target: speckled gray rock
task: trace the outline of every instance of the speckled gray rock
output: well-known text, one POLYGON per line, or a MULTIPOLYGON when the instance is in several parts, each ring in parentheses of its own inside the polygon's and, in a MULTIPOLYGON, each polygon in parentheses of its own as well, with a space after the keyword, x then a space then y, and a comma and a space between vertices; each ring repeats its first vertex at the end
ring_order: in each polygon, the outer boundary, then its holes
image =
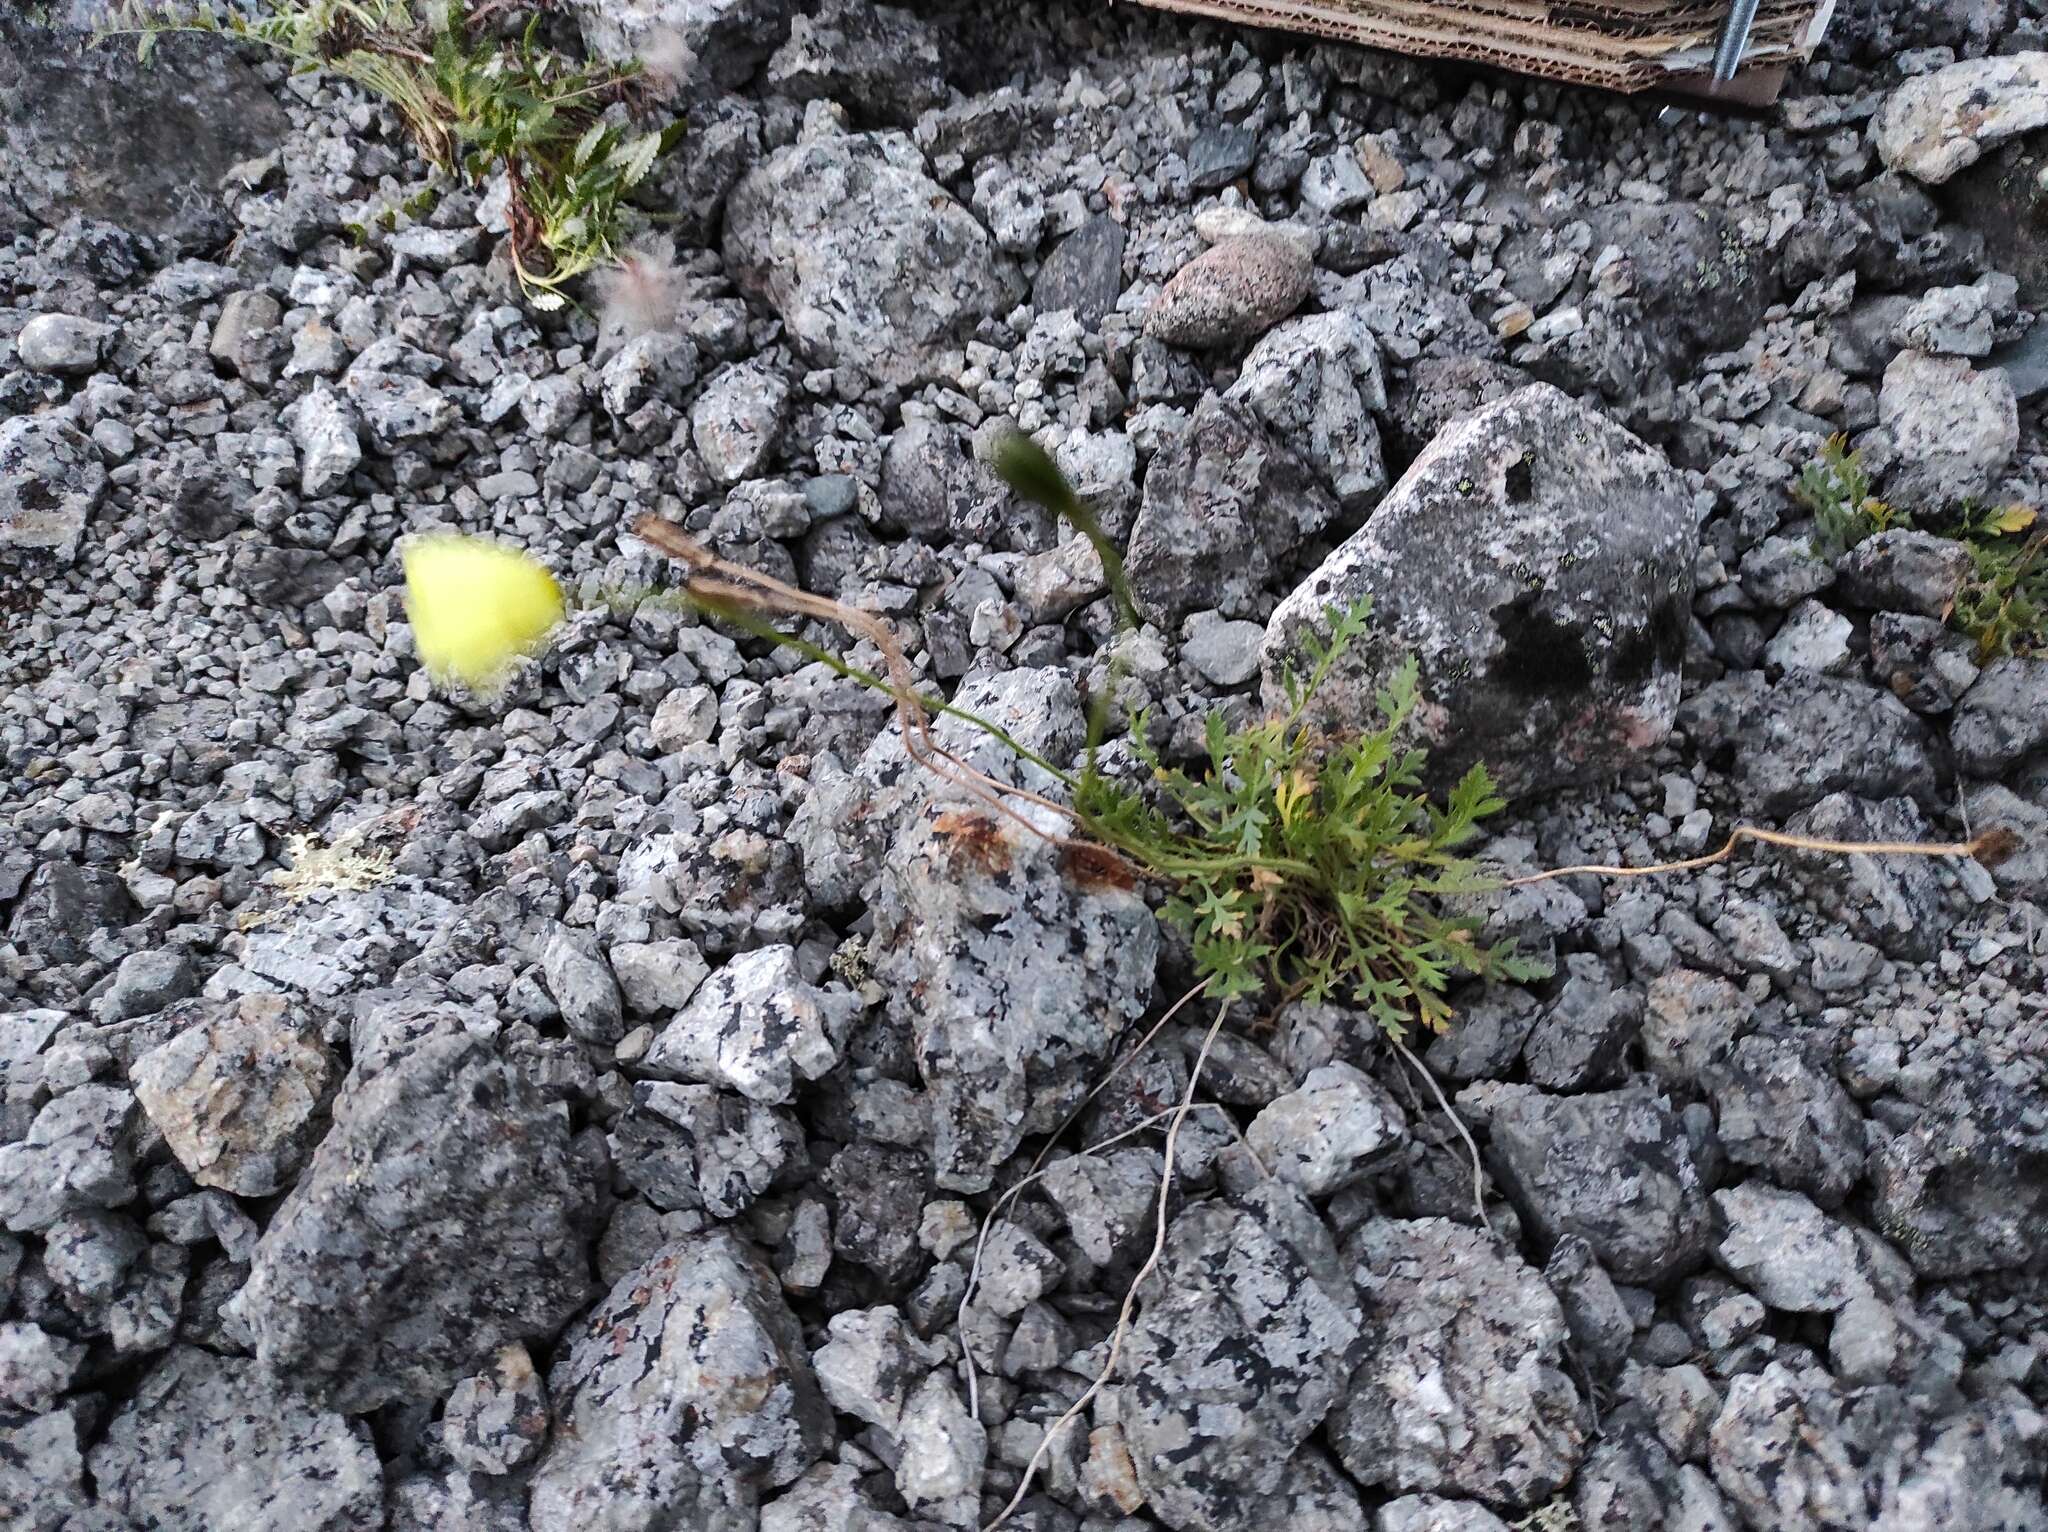
POLYGON ((1163 1157, 1154 1150, 1125 1148, 1098 1155, 1075 1155, 1051 1164, 1038 1183, 1066 1221, 1070 1237, 1088 1259, 1102 1267, 1132 1255, 1149 1234, 1155 1211, 1163 1157))
POLYGON ((703 982, 674 1020, 661 1031, 635 1071, 652 1077, 723 1085, 761 1103, 789 1102, 798 1082, 817 1079, 836 1066, 847 1035, 861 1008, 857 998, 840 986, 818 987, 803 980, 795 948, 774 944, 739 955, 703 982))
MULTIPOLYGON (((1945 899, 1943 871, 1931 859, 1861 855, 1819 856, 1787 852, 1774 854, 1781 876, 1814 910, 1822 910, 1846 933, 1896 955, 1920 961, 1938 952, 1952 918, 1945 899)), ((1786 830, 1816 838, 1856 842, 1925 842, 1942 840, 1943 834, 1910 798, 1894 798, 1876 802, 1836 792, 1786 821, 1786 830)))
POLYGON ((1948 612, 1962 583, 1974 569, 1970 549, 1962 542, 1908 529, 1891 529, 1866 539, 1841 557, 1836 566, 1836 592, 1853 604, 1877 610, 1941 617, 1948 612))
POLYGON ((23 1532, 72 1532, 91 1515, 95 1500, 84 1481, 85 1463, 81 1448, 81 1421, 72 1411, 57 1411, 0 1423, 0 1523, 23 1532))
POLYGON ((75 557, 86 524, 105 492, 108 476, 90 439, 55 415, 18 415, 0 422, 0 555, 32 551, 48 552, 66 563, 75 557))
POLYGON ((361 352, 342 377, 342 392, 373 439, 387 450, 401 443, 439 434, 460 420, 460 407, 445 393, 426 379, 438 367, 439 361, 387 336, 361 352))
POLYGON ((0 1322, 0 1410, 15 1415, 38 1415, 54 1409, 71 1384, 88 1352, 83 1343, 45 1330, 30 1322, 0 1322))
POLYGON ((126 1090, 89 1084, 54 1098, 36 1114, 25 1139, 0 1147, 0 1223, 13 1232, 41 1231, 72 1210, 116 1207, 135 1197, 134 1146, 130 1129, 135 1113, 135 1100, 126 1090))
POLYGON ((1950 737, 1960 767, 1975 777, 1988 778, 2000 777, 2031 754, 2048 750, 2048 657, 2012 655, 1992 662, 1957 704, 1950 737))
POLYGON ((894 1481, 908 1506, 953 1526, 972 1526, 978 1521, 981 1484, 988 1453, 986 1429, 969 1411, 959 1388, 942 1371, 933 1371, 916 1386, 905 1405, 899 1435, 902 1452, 895 1466, 894 1481))
POLYGON ((1887 1140, 1872 1155, 1869 1168, 1872 1216, 1879 1230, 1900 1246, 1917 1271, 1928 1277, 1949 1277, 1973 1271, 2011 1269, 2036 1260, 2048 1233, 2048 1130, 2038 1097, 2016 1089, 1980 1068, 1957 1071, 1911 1126, 1887 1140))
POLYGON ((1298 1089, 1282 1096, 1260 1111, 1246 1130, 1246 1141, 1267 1169, 1314 1197, 1326 1196, 1356 1181, 1397 1153, 1407 1141, 1407 1118, 1399 1103, 1375 1080, 1347 1063, 1331 1063, 1311 1072, 1298 1089))
POLYGON ((354 1412, 391 1400, 434 1398, 513 1340, 550 1335, 587 1299, 589 1287, 580 1223, 594 1195, 588 1163, 571 1154, 568 1112, 547 1099, 463 1013, 411 1006, 379 1012, 373 1045, 360 1053, 333 1106, 334 1125, 257 1246, 248 1281, 229 1307, 267 1368, 317 1399, 354 1412))
POLYGON ((1896 697, 1859 678, 1793 670, 1768 684, 1761 672, 1744 671, 1713 682, 1688 698, 1680 712, 1681 724, 1699 747, 1733 749, 1735 779, 1742 795, 1766 814, 1783 817, 1838 792, 1879 799, 1902 794, 1933 798, 1936 776, 1929 732, 1921 720, 1896 697))
POLYGON ((1546 1244, 1568 1233, 1584 1237, 1603 1266, 1621 1282, 1654 1283, 1693 1268, 1703 1256, 1710 1231, 1705 1191, 1687 1134, 1666 1101, 1640 1088, 1571 1097, 1551 1097, 1527 1088, 1512 1090, 1497 1106, 1490 1122, 1492 1162, 1510 1196, 1546 1244))
POLYGON ((1536 1272, 1492 1236, 1439 1217, 1412 1221, 1373 1219, 1347 1242, 1343 1256, 1361 1296, 1362 1360, 1330 1425, 1330 1439, 1348 1471, 1366 1485, 1467 1496, 1520 1509, 1538 1505, 1569 1480, 1586 1439, 1576 1389, 1560 1368, 1568 1331, 1558 1301, 1536 1272))
POLYGON ((1375 697, 1403 655, 1414 655, 1420 668, 1419 738, 1432 747, 1431 772, 1450 779, 1482 759, 1509 792, 1519 794, 1596 776, 1634 759, 1665 736, 1677 709, 1696 532, 1688 494, 1663 458, 1629 434, 1551 387, 1537 385, 1448 424, 1381 503, 1369 522, 1295 589, 1275 613, 1264 645, 1268 700, 1277 697, 1283 668, 1303 666, 1303 639, 1327 631, 1326 607, 1372 598, 1373 629, 1334 670, 1313 711, 1325 727, 1352 732, 1376 721, 1375 697))
POLYGON ((733 279, 780 314, 797 349, 818 366, 853 365, 880 382, 902 386, 958 369, 964 340, 980 319, 1007 309, 1021 288, 981 225, 926 174, 922 153, 901 133, 819 137, 781 150, 737 186, 728 205, 724 250, 733 279))
POLYGON ((1298 1190, 1266 1179, 1238 1199, 1192 1205, 1173 1220, 1162 1265, 1148 1281, 1113 1394, 1138 1485, 1157 1517, 1189 1532, 1244 1532, 1260 1524, 1296 1453, 1345 1394, 1357 1355, 1359 1303, 1327 1228, 1298 1190))
POLYGON ((691 411, 692 440, 707 469, 718 483, 731 486, 760 472, 780 444, 779 438, 788 417, 791 394, 787 380, 770 362, 755 361, 727 366, 707 382, 691 411))
POLYGON ((766 1192, 801 1147, 801 1133, 788 1113, 708 1085, 680 1085, 664 1081, 636 1081, 625 1109, 615 1120, 609 1142, 619 1178, 662 1210, 703 1209, 720 1218, 735 1218, 766 1192))
POLYGON ((1261 233, 1246 233, 1225 239, 1184 265, 1156 296, 1145 318, 1145 334, 1170 345, 1193 349, 1242 346, 1259 337, 1297 309, 1309 293, 1313 267, 1306 252, 1294 241, 1261 233))
POLYGON ((887 990, 890 1016, 910 1030, 933 1107, 933 1158, 941 1186, 982 1190, 1027 1133, 1048 1131, 1079 1103, 1126 1027, 1142 1013, 1150 992, 1159 938, 1155 918, 1123 878, 1086 867, 1069 869, 1060 849, 1022 825, 976 803, 941 801, 920 810, 894 847, 874 897, 874 971, 887 990))
POLYGON ((1879 422, 1891 433, 1897 461, 1885 481, 1887 494, 1904 504, 1947 504, 1969 497, 1995 493, 2020 440, 2016 398, 2008 376, 1994 367, 1976 371, 1966 359, 1905 351, 1885 369, 1878 400, 1879 422))
POLYGON ((1633 1532, 1636 1528, 1663 1527, 1699 1532, 1732 1532, 1738 1523, 1724 1498, 1707 1474, 1693 1464, 1676 1462, 1660 1437, 1624 1418, 1603 1430, 1603 1438, 1588 1454, 1566 1504, 1576 1515, 1579 1532, 1633 1532))
POLYGON ((605 1045, 616 1043, 625 1034, 624 1002, 617 982, 594 934, 558 924, 550 933, 542 949, 542 971, 549 990, 571 1035, 585 1041, 605 1045))
POLYGON ((812 1375, 802 1335, 764 1261, 731 1233, 717 1232, 669 1247, 620 1280, 561 1352, 548 1381, 559 1428, 534 1473, 530 1514, 533 1532, 656 1532, 679 1527, 736 1527, 763 1490, 792 1483, 821 1456, 832 1437, 830 1412, 812 1375))
POLYGON ((26 1137, 38 1111, 48 1101, 43 1054, 46 1045, 70 1019, 65 1012, 53 1008, 0 1013, 0 1144, 12 1144, 26 1137))
POLYGON ((384 1526, 382 1473, 366 1429, 297 1399, 253 1362, 181 1346, 150 1371, 88 1458, 102 1500, 138 1524, 175 1532, 217 1532, 230 1526, 252 1532, 378 1532, 384 1526))
POLYGON ((328 494, 339 488, 363 459, 355 419, 338 395, 324 384, 316 384, 285 416, 300 454, 300 492, 310 497, 328 494))
POLYGON ((1964 59, 1903 82, 1887 96, 1874 122, 1873 141, 1885 164, 1930 184, 1942 184, 2001 142, 2048 123, 2048 52, 2034 51, 2005 56, 1964 59))
POLYGON ((65 314, 40 314, 27 321, 15 339, 19 364, 33 372, 75 377, 91 373, 97 366, 113 327, 96 321, 65 314))
POLYGON ((1761 1371, 1734 1378, 1712 1433, 1709 1461, 1713 1477, 1749 1525, 1795 1532, 1865 1532, 1937 1525, 1965 1532, 2037 1532, 2045 1523, 2039 1495, 2040 1449, 2048 1424, 2033 1410, 1988 1402, 1945 1419, 1924 1419, 1896 1387, 1844 1390, 1822 1371, 1774 1361, 1761 1371))
MULTIPOLYGON (((188 251, 220 244, 233 231, 221 193, 221 182, 233 164, 272 151, 291 132, 291 123, 246 61, 211 38, 168 37, 150 65, 139 64, 133 46, 83 47, 82 33, 36 26, 24 12, 0 15, 0 201, 18 206, 36 221, 54 228, 75 214, 102 219, 188 251)), ((83 25, 104 24, 96 14, 83 25)))
POLYGON ((759 1532, 922 1532, 919 1527, 874 1505, 860 1490, 861 1476, 850 1464, 820 1463, 760 1511, 759 1532))
POLYGON ((460 1381, 449 1395, 442 1417, 443 1442, 456 1464, 468 1471, 491 1475, 504 1475, 531 1461, 540 1452, 548 1434, 549 1416, 545 1391, 525 1346, 515 1343, 504 1347, 486 1370, 460 1381))
POLYGON ((1378 1510, 1373 1532, 1508 1532, 1508 1524, 1483 1506, 1469 1501, 1448 1499, 1431 1495, 1405 1495, 1389 1501, 1378 1510))
POLYGON ((1871 1288, 1854 1230, 1831 1219, 1803 1195, 1752 1181, 1714 1193, 1717 1235, 1712 1249, 1716 1262, 1772 1308, 1795 1313, 1831 1313, 1871 1288))
POLYGON ((792 16, 788 38, 769 61, 765 81, 776 92, 798 101, 829 99, 848 103, 863 120, 908 127, 926 110, 946 104, 948 93, 937 38, 919 16, 899 8, 856 0, 827 0, 814 14, 792 16))
POLYGON ((1761 1173, 1782 1186, 1805 1193, 1823 1207, 1839 1206, 1860 1176, 1864 1162, 1864 1124, 1853 1103, 1832 1073, 1817 1068, 1789 1041, 1780 1037, 1748 1036, 1735 1043, 1725 1060, 1708 1074, 1721 1147, 1731 1161, 1761 1173))
POLYGON ((137 1098, 181 1165, 201 1184, 249 1197, 266 1197, 291 1186, 324 1127, 324 1114, 340 1072, 334 1057, 280 995, 258 995, 230 1001, 189 1000, 174 1007, 177 1035, 138 1058, 129 1071, 137 1098))
POLYGON ((1156 620, 1169 621, 1191 611, 1213 609, 1233 617, 1256 615, 1265 582, 1293 565, 1303 541, 1325 528, 1337 516, 1336 504, 1307 462, 1267 428, 1245 403, 1210 396, 1201 401, 1186 429, 1156 455, 1144 480, 1142 504, 1125 553, 1134 594, 1156 620))
POLYGON ((1641 1037, 1646 1065, 1665 1087, 1685 1088, 1700 1082, 1711 1068, 1727 1057, 1737 1039, 1752 1026, 1754 1007, 1744 992, 1725 978, 1682 967, 1658 977, 1650 983, 1641 1037))
POLYGON ((790 0, 574 0, 583 40, 594 56, 621 62, 646 62, 669 90, 706 83, 729 90, 744 83, 774 50, 786 30, 793 7, 790 0))
POLYGON ((1375 417, 1388 407, 1378 345, 1363 312, 1339 311, 1289 320, 1269 333, 1250 351, 1228 396, 1247 402, 1277 437, 1302 455, 1314 467, 1347 513, 1362 514, 1377 502, 1389 483, 1375 417))
POLYGON ((898 1436, 910 1394, 925 1373, 944 1359, 944 1349, 921 1342, 910 1330, 893 1304, 867 1309, 844 1310, 832 1317, 827 1327, 830 1338, 811 1357, 817 1381, 833 1409, 898 1436))

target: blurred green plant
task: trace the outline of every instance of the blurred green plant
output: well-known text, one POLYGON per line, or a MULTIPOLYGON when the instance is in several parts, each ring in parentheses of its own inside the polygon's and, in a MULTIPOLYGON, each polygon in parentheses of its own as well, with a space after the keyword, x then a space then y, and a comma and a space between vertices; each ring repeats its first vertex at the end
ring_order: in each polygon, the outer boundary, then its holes
MULTIPOLYGON (((2005 654, 2028 654, 2048 648, 2048 536, 2034 508, 2014 503, 1985 509, 1967 501, 1952 512, 1926 518, 1926 530, 1937 530, 1967 545, 1973 566, 1946 614, 1951 626, 1974 641, 1979 664, 2005 654)), ((1794 499, 1815 517, 1814 553, 1835 559, 1871 536, 1887 530, 1914 528, 1915 518, 1874 495, 1867 470, 1839 434, 1827 440, 1819 457, 1805 468, 1793 491, 1794 499)))
POLYGON ((135 36, 140 58, 149 59, 161 37, 176 33, 218 34, 261 45, 289 60, 296 73, 328 73, 389 102, 425 159, 454 179, 479 186, 501 172, 506 178, 510 260, 528 300, 541 310, 563 307, 567 282, 618 259, 628 237, 628 195, 681 136, 681 122, 645 131, 621 120, 640 73, 638 65, 591 65, 569 60, 540 43, 538 8, 487 2, 471 13, 457 0, 437 5, 405 0, 268 0, 252 15, 204 0, 187 3, 128 0, 100 36, 135 36), (525 26, 508 38, 495 30, 514 11, 531 11, 525 26))
POLYGON ((1871 483, 1858 454, 1849 448, 1846 437, 1838 434, 1825 441, 1820 457, 1806 467, 1793 489, 1794 500, 1814 516, 1816 527, 1814 550, 1819 557, 1836 558, 1872 535, 1896 527, 1910 527, 1911 519, 1871 493, 1871 483))

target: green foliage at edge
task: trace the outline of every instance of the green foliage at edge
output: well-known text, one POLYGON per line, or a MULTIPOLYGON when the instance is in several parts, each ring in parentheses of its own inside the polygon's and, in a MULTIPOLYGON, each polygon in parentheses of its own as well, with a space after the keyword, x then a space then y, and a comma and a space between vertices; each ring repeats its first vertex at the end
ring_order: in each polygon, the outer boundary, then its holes
POLYGON ((102 36, 135 34, 140 58, 148 61, 161 35, 180 32, 220 34, 262 45, 290 60, 296 71, 334 74, 389 102, 426 159, 450 175, 477 185, 502 170, 510 183, 511 255, 521 287, 537 308, 560 308, 568 281, 618 259, 625 239, 628 194, 680 138, 682 123, 642 132, 623 126, 605 112, 628 91, 638 66, 577 65, 539 44, 537 14, 514 41, 473 34, 460 2, 431 7, 408 0, 267 0, 266 9, 253 17, 203 1, 164 5, 137 1, 123 7, 102 36))

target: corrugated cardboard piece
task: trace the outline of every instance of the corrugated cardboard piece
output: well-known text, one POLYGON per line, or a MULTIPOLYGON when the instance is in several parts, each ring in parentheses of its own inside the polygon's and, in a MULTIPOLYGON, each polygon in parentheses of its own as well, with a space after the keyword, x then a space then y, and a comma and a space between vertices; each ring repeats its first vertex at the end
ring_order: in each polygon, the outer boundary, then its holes
MULTIPOLYGON (((1258 26, 1316 34, 1405 54, 1471 61, 1513 71, 1625 92, 1654 89, 1710 91, 1714 50, 1731 5, 1697 0, 1316 0, 1137 0, 1156 8, 1258 26)), ((1738 75, 1712 92, 1720 100, 1759 106, 1775 99, 1787 66, 1804 60, 1818 43, 1833 7, 1833 0, 1760 0, 1747 36, 1738 75)))

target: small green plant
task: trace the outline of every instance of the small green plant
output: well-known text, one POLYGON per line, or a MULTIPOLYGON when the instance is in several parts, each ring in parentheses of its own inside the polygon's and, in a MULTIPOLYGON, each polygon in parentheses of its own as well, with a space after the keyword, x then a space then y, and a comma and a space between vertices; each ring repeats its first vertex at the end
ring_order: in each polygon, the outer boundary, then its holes
MULTIPOLYGON (((2036 509, 2015 503, 1982 510, 1968 502, 1929 523, 1968 546, 1974 565, 1947 612, 1950 625, 1973 640, 1980 665, 2001 655, 2034 653, 2048 647, 2048 529, 2040 528, 2036 509)), ((1839 435, 1828 439, 1819 458, 1807 466, 1793 491, 1795 500, 1815 516, 1815 554, 1836 558, 1877 532, 1914 526, 1914 518, 1875 496, 1858 454, 1839 435)))
POLYGON ((1870 478, 1843 435, 1829 437, 1819 458, 1807 466, 1793 490, 1794 499, 1814 516, 1816 527, 1814 550, 1821 557, 1835 558, 1874 534, 1893 528, 1911 526, 1910 519, 1871 492, 1870 478))
POLYGON ((1444 994, 1454 975, 1535 979, 1547 970, 1517 955, 1511 943, 1481 944, 1477 921, 1444 915, 1438 901, 1486 891, 1496 885, 1457 851, 1474 837, 1479 821, 1505 807, 1483 765, 1473 765, 1439 808, 1421 789, 1426 753, 1402 742, 1418 699, 1416 662, 1406 659, 1377 696, 1378 724, 1346 740, 1325 740, 1307 722, 1308 707, 1340 658, 1367 632, 1370 602, 1329 612, 1330 638, 1311 647, 1309 674, 1285 677, 1286 707, 1244 728, 1231 729, 1217 711, 1207 717, 1205 769, 1196 775, 1163 764, 1145 741, 1145 717, 1134 719, 1130 737, 1153 781, 1150 795, 1107 777, 1090 762, 1074 785, 1074 812, 1086 835, 1120 852, 1173 889, 1162 913, 1186 932, 1212 998, 1227 999, 1269 990, 1285 999, 1342 1000, 1366 1008, 1389 1035, 1400 1039, 1414 1021, 1440 1031, 1452 1015, 1444 994))
POLYGON ((609 109, 630 100, 639 68, 574 63, 540 44, 538 11, 515 39, 501 41, 480 27, 488 15, 508 8, 490 0, 470 15, 457 0, 434 6, 409 0, 268 0, 260 15, 218 9, 212 0, 167 5, 135 0, 121 9, 105 35, 135 35, 145 61, 166 33, 214 33, 256 43, 287 58, 296 72, 320 72, 343 78, 391 104, 425 159, 452 177, 477 185, 502 172, 508 185, 509 254, 522 289, 539 309, 561 308, 566 284, 591 269, 615 263, 627 240, 628 195, 681 135, 681 122, 645 132, 622 124, 609 109))
POLYGON ((2029 506, 2007 505, 1970 517, 1964 534, 1973 557, 1973 572, 1957 595, 1950 617, 1954 626, 1974 639, 1980 665, 2002 655, 2031 654, 2048 648, 2048 528, 2039 527, 2037 511, 2029 506))

